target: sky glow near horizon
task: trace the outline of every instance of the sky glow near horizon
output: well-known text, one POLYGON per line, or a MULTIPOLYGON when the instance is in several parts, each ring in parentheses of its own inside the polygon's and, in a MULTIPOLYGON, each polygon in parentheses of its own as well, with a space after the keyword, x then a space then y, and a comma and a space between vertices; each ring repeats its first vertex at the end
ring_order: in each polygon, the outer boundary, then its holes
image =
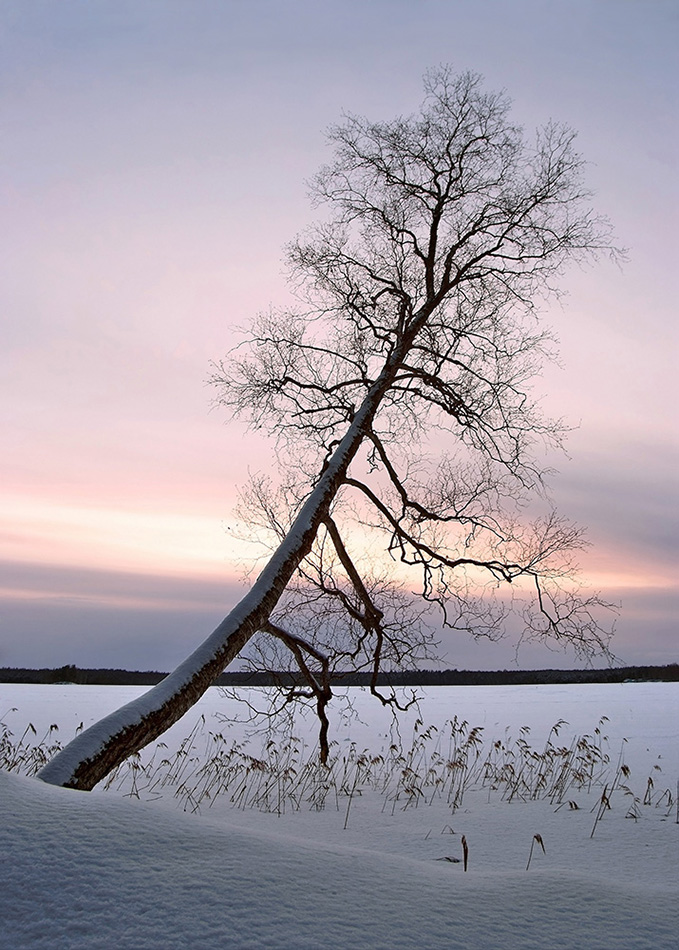
MULTIPOLYGON (((614 649, 626 663, 677 662, 677 386, 676 287, 678 14, 672 2, 622 3, 607 0, 450 2, 261 2, 20 2, 9 0, 0 12, 3 67, 0 106, 6 143, 0 189, 3 205, 1 308, 2 450, 0 513, 0 665, 103 665, 168 668, 197 646, 240 595, 234 504, 249 472, 276 471, 271 444, 211 407, 210 362, 223 356, 255 313, 290 300, 283 276, 283 245, 314 219, 304 183, 328 156, 322 131, 346 110, 384 119, 419 107, 423 71, 442 62, 483 73, 488 89, 505 88, 514 101, 514 118, 529 130, 553 117, 577 129, 596 209, 609 217, 630 259, 620 269, 607 261, 565 274, 560 284, 569 296, 545 307, 545 321, 560 339, 560 367, 548 366, 536 389, 549 413, 576 426, 551 486, 560 511, 588 527, 592 546, 581 557, 585 577, 622 606, 614 649)), ((444 641, 447 666, 505 666, 514 659, 513 646, 476 644, 458 638, 444 641)), ((524 665, 572 665, 572 657, 526 648, 518 659, 524 665)))

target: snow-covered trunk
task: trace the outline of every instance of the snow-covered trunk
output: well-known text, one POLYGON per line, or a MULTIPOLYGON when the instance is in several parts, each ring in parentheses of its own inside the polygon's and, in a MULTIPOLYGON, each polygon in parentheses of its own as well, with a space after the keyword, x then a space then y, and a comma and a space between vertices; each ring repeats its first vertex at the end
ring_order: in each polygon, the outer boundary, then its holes
POLYGON ((315 488, 305 503, 290 530, 248 593, 203 643, 174 672, 142 696, 101 720, 77 736, 38 773, 39 778, 51 784, 89 790, 127 757, 157 738, 190 709, 267 620, 303 558, 309 553, 316 535, 376 414, 377 410, 416 334, 415 326, 392 352, 356 414, 347 432, 324 469, 315 488))

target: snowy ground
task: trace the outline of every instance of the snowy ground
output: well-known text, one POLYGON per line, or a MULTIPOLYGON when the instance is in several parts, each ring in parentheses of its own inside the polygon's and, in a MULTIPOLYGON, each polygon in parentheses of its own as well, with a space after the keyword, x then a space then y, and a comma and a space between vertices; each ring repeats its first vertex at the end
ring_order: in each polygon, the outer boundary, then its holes
MULTIPOLYGON (((0 948, 29 948, 206 948, 394 948, 527 950, 534 948, 675 950, 679 944, 679 823, 665 790, 676 796, 679 773, 679 686, 673 683, 544 687, 457 687, 426 689, 416 747, 425 749, 422 734, 431 723, 442 727, 414 764, 423 796, 366 789, 362 795, 329 794, 322 812, 287 802, 279 814, 234 807, 225 795, 203 800, 198 814, 184 813, 169 786, 126 798, 130 778, 120 791, 70 792, 15 774, 0 773, 0 855, 3 862, 3 885, 0 891, 0 948), (591 838, 603 788, 569 789, 560 808, 550 800, 510 801, 493 787, 469 788, 457 810, 423 781, 436 749, 445 759, 444 722, 454 716, 484 727, 484 749, 519 736, 541 751, 555 721, 567 720, 554 742, 568 747, 573 737, 586 733, 610 755, 609 782, 618 774, 619 782, 591 838), (463 871, 462 835, 469 846, 468 871, 463 871)), ((29 719, 40 732, 59 722, 61 739, 141 692, 138 688, 61 686, 33 687, 0 685, 0 713, 17 738, 29 719)), ((389 721, 358 691, 359 720, 341 725, 337 757, 351 757, 351 747, 385 755, 394 738, 389 721)), ((195 714, 174 730, 167 756, 201 713, 206 716, 206 732, 217 727, 213 715, 226 701, 212 689, 195 714)), ((411 749, 415 714, 401 725, 402 747, 411 749)), ((312 738, 311 725, 300 724, 296 731, 312 738)), ((242 729, 233 726, 226 734, 240 740, 242 729)))

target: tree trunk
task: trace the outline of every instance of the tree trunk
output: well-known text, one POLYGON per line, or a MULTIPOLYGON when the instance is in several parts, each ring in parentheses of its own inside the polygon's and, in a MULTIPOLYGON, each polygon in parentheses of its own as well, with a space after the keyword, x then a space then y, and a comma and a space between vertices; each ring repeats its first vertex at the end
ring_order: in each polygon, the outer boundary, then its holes
POLYGON ((350 427, 331 458, 288 533, 248 593, 205 641, 174 672, 142 696, 104 718, 77 736, 38 773, 38 777, 47 783, 89 791, 120 763, 158 737, 190 709, 267 620, 303 558, 309 553, 320 525, 327 517, 333 500, 347 473, 379 406, 416 334, 424 320, 422 311, 408 334, 392 352, 379 376, 368 392, 350 427))

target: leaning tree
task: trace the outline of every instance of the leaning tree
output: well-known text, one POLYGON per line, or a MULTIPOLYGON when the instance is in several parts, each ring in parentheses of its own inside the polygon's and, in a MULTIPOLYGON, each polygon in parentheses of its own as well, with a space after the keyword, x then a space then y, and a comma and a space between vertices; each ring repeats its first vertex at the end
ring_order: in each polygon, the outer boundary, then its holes
POLYGON ((323 717, 330 690, 330 671, 337 666, 370 669, 373 692, 381 696, 376 675, 385 664, 397 665, 427 647, 427 637, 399 585, 418 571, 421 597, 441 607, 444 624, 480 635, 496 636, 510 607, 518 607, 526 635, 561 639, 587 654, 607 650, 607 637, 596 620, 597 598, 582 594, 572 579, 572 553, 582 545, 582 533, 551 510, 530 520, 532 499, 545 494, 536 443, 559 440, 561 427, 541 416, 530 387, 551 342, 535 315, 566 263, 611 249, 607 223, 592 213, 582 181, 583 161, 573 148, 573 132, 551 123, 530 140, 511 122, 507 97, 483 91, 479 76, 440 69, 425 77, 425 100, 419 114, 378 123, 351 115, 329 133, 335 156, 312 182, 321 220, 289 247, 290 276, 300 303, 296 310, 266 314, 256 321, 248 343, 214 371, 220 401, 278 436, 276 459, 285 468, 285 484, 277 491, 261 479, 250 487, 247 511, 276 541, 272 554, 243 599, 196 651, 156 687, 79 735, 39 773, 46 782, 88 790, 123 760, 178 721, 258 632, 294 657, 305 691, 323 717), (395 577, 376 567, 376 537, 397 571, 395 577))

